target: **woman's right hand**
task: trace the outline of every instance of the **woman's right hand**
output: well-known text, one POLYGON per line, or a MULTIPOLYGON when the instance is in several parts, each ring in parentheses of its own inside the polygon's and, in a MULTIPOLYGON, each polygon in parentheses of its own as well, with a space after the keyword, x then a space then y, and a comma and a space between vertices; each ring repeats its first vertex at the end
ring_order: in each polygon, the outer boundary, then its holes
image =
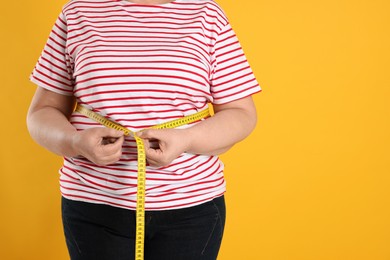
POLYGON ((110 128, 102 127, 95 127, 79 131, 68 121, 74 109, 76 100, 74 96, 63 95, 40 87, 38 87, 30 106, 29 112, 27 118, 27 124, 30 134, 36 142, 51 151, 59 155, 67 157, 83 156, 98 165, 106 165, 114 163, 118 161, 122 153, 122 145, 124 141, 124 133, 110 128))
POLYGON ((117 162, 120 158, 122 154, 122 147, 124 140, 124 132, 113 129, 104 127, 95 127, 84 130, 75 132, 72 140, 73 140, 72 144, 75 150, 79 155, 83 156, 89 160, 97 165, 102 166, 108 165, 117 162))

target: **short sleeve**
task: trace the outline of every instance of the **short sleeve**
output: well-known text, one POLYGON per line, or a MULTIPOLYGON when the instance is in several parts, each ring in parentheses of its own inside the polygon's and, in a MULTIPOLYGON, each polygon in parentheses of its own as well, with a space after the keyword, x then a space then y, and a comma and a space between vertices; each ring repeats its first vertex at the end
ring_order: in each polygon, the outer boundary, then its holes
POLYGON ((229 23, 227 23, 218 35, 215 43, 214 52, 213 68, 210 81, 211 83, 211 93, 213 97, 212 103, 217 104, 221 104, 231 102, 251 95, 261 91, 261 89, 248 62, 241 46, 234 31, 229 23))
POLYGON ((31 81, 39 86, 57 93, 65 95, 72 95, 74 83, 73 76, 73 65, 70 56, 67 52, 67 23, 64 14, 61 12, 54 25, 50 33, 49 37, 39 58, 30 76, 31 81))

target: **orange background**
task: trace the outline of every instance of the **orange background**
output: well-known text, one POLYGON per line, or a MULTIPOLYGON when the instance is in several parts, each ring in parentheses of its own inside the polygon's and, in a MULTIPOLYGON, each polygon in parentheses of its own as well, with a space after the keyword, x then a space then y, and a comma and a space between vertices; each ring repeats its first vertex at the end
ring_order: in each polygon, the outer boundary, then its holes
MULTIPOLYGON (((339 0, 317 1, 308 0, 256 1, 219 0, 239 38, 263 90, 255 99, 259 114, 259 123, 253 134, 222 157, 226 164, 228 217, 226 231, 219 260, 274 260, 369 259, 379 260, 390 259, 390 78, 390 0, 339 0)), ((60 198, 57 172, 62 160, 35 144, 28 135, 25 122, 26 112, 35 88, 28 77, 45 43, 51 28, 65 0, 41 0, 37 1, 3 1, 0 19, 1 75, 1 124, 2 144, 0 148, 0 259, 57 260, 68 259, 60 216, 60 198)))

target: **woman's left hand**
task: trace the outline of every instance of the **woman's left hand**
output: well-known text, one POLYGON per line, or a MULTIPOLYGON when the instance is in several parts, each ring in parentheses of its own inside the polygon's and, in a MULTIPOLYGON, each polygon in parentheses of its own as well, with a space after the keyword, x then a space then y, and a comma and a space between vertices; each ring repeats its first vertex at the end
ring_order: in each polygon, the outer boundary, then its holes
POLYGON ((148 162, 151 166, 160 167, 166 166, 170 164, 184 152, 213 156, 221 154, 229 150, 232 146, 245 138, 252 132, 256 125, 257 119, 257 114, 252 97, 248 96, 228 103, 220 104, 213 104, 214 115, 184 129, 146 129, 136 134, 144 140, 146 156, 148 162))
POLYGON ((146 129, 137 133, 138 136, 144 140, 146 159, 150 166, 157 167, 163 167, 168 165, 174 160, 184 153, 188 145, 185 136, 185 130, 179 129, 146 129))

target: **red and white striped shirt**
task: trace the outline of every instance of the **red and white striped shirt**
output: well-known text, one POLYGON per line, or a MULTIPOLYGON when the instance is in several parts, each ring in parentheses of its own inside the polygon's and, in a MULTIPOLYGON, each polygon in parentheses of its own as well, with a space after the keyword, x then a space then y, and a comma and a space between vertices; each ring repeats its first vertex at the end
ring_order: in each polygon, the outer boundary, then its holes
MULTIPOLYGON (((234 32, 221 8, 213 0, 180 0, 158 5, 145 5, 132 3, 125 0, 72 0, 65 5, 54 26, 42 53, 30 77, 31 81, 44 88, 65 95, 74 95, 79 103, 134 131, 192 114, 208 107, 208 103, 223 104, 245 97, 261 91, 234 32)), ((184 153, 168 166, 157 168, 147 166, 146 183, 146 210, 159 210, 181 208, 197 205, 222 195, 225 191, 224 166, 217 156, 207 156, 184 153)), ((63 166, 60 170, 61 195, 69 199, 106 204, 135 210, 137 181, 137 153, 134 139, 126 137, 120 162, 107 166, 98 166, 81 157, 65 157, 63 166)), ((99 126, 99 124, 74 111, 70 121, 79 130, 99 126)))

